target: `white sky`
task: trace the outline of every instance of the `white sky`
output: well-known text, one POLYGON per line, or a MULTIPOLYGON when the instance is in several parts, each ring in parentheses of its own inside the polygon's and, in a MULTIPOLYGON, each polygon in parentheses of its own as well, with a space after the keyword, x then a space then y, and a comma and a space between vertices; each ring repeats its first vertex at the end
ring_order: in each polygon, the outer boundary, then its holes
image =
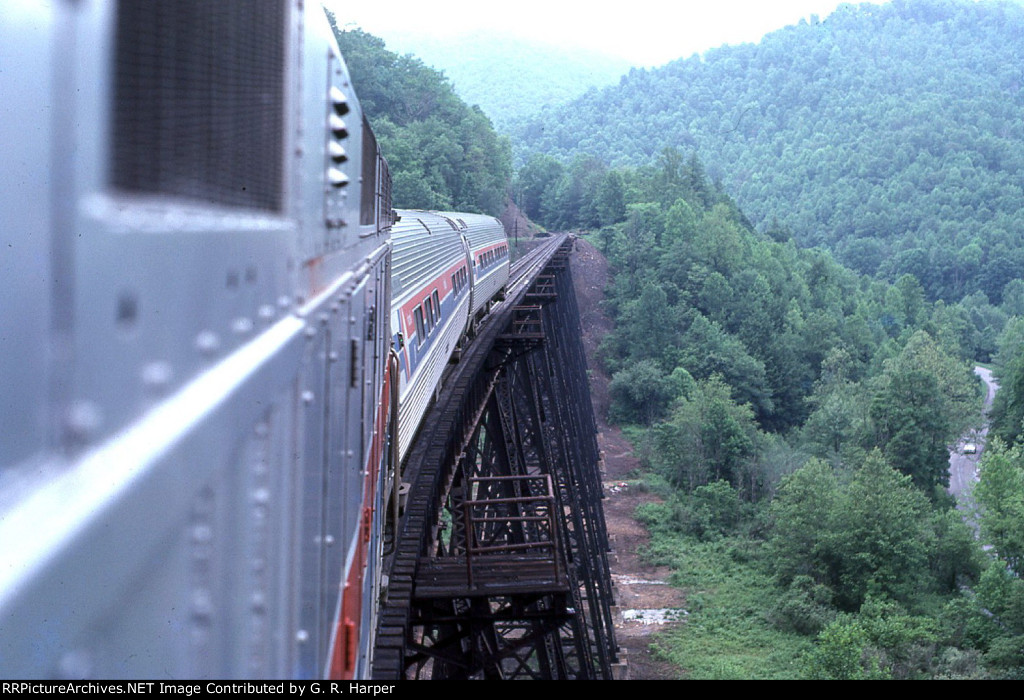
POLYGON ((842 0, 631 0, 459 0, 323 0, 334 11, 340 26, 353 24, 386 39, 389 31, 401 32, 424 31, 436 36, 456 35, 481 30, 504 30, 515 36, 577 48, 587 48, 626 58, 639 66, 654 66, 725 44, 757 42, 767 33, 798 22, 814 13, 824 20, 842 0))

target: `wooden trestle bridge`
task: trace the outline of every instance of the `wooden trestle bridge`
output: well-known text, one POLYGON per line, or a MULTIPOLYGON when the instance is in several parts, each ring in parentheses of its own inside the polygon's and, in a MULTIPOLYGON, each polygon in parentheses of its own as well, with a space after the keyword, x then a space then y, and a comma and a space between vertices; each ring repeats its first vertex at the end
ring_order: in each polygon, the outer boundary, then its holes
POLYGON ((496 307, 446 381, 411 450, 402 480, 410 484, 409 495, 385 563, 388 584, 376 634, 373 679, 429 678, 434 679, 608 679, 617 660, 611 608, 613 601, 598 463, 599 458, 576 300, 568 265, 574 238, 556 237, 514 264, 506 300, 496 307))

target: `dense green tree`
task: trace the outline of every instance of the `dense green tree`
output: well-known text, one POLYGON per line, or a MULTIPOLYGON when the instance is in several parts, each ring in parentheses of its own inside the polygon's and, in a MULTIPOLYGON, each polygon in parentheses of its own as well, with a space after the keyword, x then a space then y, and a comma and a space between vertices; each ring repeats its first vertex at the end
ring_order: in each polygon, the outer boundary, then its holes
MULTIPOLYGON (((826 525, 835 515, 841 495, 839 483, 831 466, 819 460, 813 459, 792 474, 784 478, 771 505, 773 530, 769 545, 774 574, 783 586, 788 586, 799 576, 806 576, 818 584, 831 584, 830 565, 833 559, 830 529, 826 525)), ((833 594, 830 589, 829 604, 833 594)))
POLYGON ((929 559, 933 557, 935 532, 930 519, 931 510, 927 498, 910 484, 910 478, 894 471, 876 450, 854 472, 848 484, 841 486, 826 463, 813 460, 782 482, 772 506, 773 531, 770 546, 773 570, 780 583, 787 586, 798 576, 806 576, 832 590, 833 604, 847 611, 856 611, 869 595, 880 595, 906 603, 915 600, 920 590, 945 585, 930 577, 929 559))
POLYGON ((838 457, 849 441, 853 439, 860 407, 852 385, 846 383, 831 387, 822 393, 808 398, 814 407, 803 426, 804 434, 807 440, 815 446, 815 453, 823 457, 838 457))
POLYGON ((609 385, 609 392, 611 400, 610 420, 621 423, 641 423, 648 424, 663 416, 671 401, 687 391, 694 381, 685 370, 679 369, 667 375, 662 371, 658 362, 652 359, 645 359, 629 365, 615 374, 609 385))
POLYGON ((939 638, 935 621, 926 617, 910 615, 898 604, 878 598, 868 598, 856 616, 848 615, 841 616, 827 626, 819 636, 816 648, 809 658, 808 675, 812 679, 829 680, 907 679, 927 678, 932 670, 935 649, 939 638))
POLYGON ((690 490, 714 481, 723 480, 746 493, 756 492, 760 484, 752 460, 759 435, 749 406, 734 404, 728 386, 716 376, 695 384, 688 395, 680 396, 668 419, 655 425, 652 431, 652 463, 655 468, 677 483, 690 490))
POLYGON ((909 340, 899 355, 886 363, 886 370, 879 379, 872 398, 870 414, 874 422, 873 443, 880 446, 893 466, 911 477, 917 486, 933 497, 938 497, 939 488, 948 486, 948 446, 980 411, 980 398, 976 382, 968 365, 940 349, 926 332, 918 331, 909 340))
POLYGON ((1024 580, 1006 566, 1004 561, 994 560, 983 573, 976 588, 977 616, 974 621, 973 633, 985 653, 986 663, 1009 678, 1019 679, 1024 676, 1024 580))
POLYGON ((950 593, 956 592, 960 586, 977 580, 983 567, 982 554, 975 536, 975 531, 965 522, 961 511, 950 508, 937 508, 932 511, 930 519, 931 538, 935 545, 930 554, 930 571, 937 587, 941 592, 950 593))
MULTIPOLYGON (((826 358, 835 347, 848 348, 851 379, 885 371, 885 360, 904 354, 906 366, 919 364, 935 376, 945 409, 933 427, 943 438, 927 446, 933 458, 977 407, 973 384, 962 385, 970 370, 954 361, 978 347, 976 320, 995 307, 933 305, 926 301, 919 281, 908 274, 895 285, 863 282, 821 250, 801 251, 791 242, 782 244, 753 232, 733 203, 711 184, 702 184, 710 194, 703 198, 687 183, 703 169, 686 163, 677 151, 664 152, 658 168, 616 171, 626 185, 626 221, 603 229, 599 241, 608 254, 613 278, 607 292, 607 308, 616 320, 616 328, 603 344, 606 366, 614 373, 642 359, 657 359, 664 373, 681 366, 699 380, 719 373, 732 388, 735 400, 753 406, 760 426, 768 431, 789 431, 811 418, 806 435, 818 455, 838 458, 839 447, 889 445, 902 456, 923 435, 895 434, 900 415, 881 410, 886 401, 878 399, 879 432, 866 425, 872 393, 886 390, 892 369, 881 384, 870 389, 856 382, 825 391, 814 384, 826 358), (677 183, 680 196, 667 209, 655 202, 664 183, 677 183), (939 352, 928 334, 915 334, 922 327, 940 337, 947 351, 939 352)), ((565 172, 559 182, 567 186, 573 179, 565 172)), ((895 410, 896 395, 887 397, 895 410)))
POLYGON ((886 456, 901 471, 911 477, 919 488, 930 494, 936 493, 937 487, 948 487, 948 454, 945 441, 950 432, 950 426, 945 417, 947 410, 935 376, 926 371, 917 369, 890 372, 883 389, 875 394, 871 407, 871 415, 877 427, 876 438, 884 447, 886 456))
POLYGON ((399 56, 386 50, 383 40, 359 30, 340 32, 335 32, 365 113, 375 131, 382 150, 388 160, 394 181, 393 198, 396 208, 446 208, 499 214, 505 203, 511 175, 511 159, 509 141, 497 135, 488 119, 478 107, 469 107, 458 97, 445 77, 411 56, 399 56))
POLYGON ((892 678, 878 663, 878 659, 871 655, 865 659, 865 651, 870 643, 869 635, 863 624, 856 618, 842 618, 829 624, 820 634, 814 652, 808 657, 806 675, 812 680, 884 680, 892 678))
POLYGON ((998 557, 1014 571, 1020 572, 1024 566, 1024 454, 1019 446, 1008 450, 997 440, 986 451, 981 464, 979 481, 974 490, 974 495, 980 510, 981 529, 984 540, 991 544, 998 557))
POLYGON ((1007 330, 1009 335, 1004 336, 1005 343, 1000 352, 1000 359, 1003 364, 997 369, 1000 389, 996 396, 992 410, 992 421, 991 434, 1007 444, 1014 444, 1020 441, 1024 428, 1024 345, 1012 345, 1014 338, 1011 334, 1019 327, 1015 324, 1007 330))
POLYGON ((519 171, 517 176, 516 187, 518 194, 518 206, 529 218, 541 221, 543 196, 546 190, 561 179, 565 170, 561 163, 553 157, 540 154, 535 154, 519 171))
POLYGON ((681 338, 678 358, 681 365, 697 378, 702 379, 717 375, 724 379, 733 389, 738 400, 752 406, 761 414, 771 413, 772 404, 763 363, 750 355, 740 340, 722 330, 719 325, 698 313, 693 316, 689 327, 681 338))
POLYGON ((927 527, 928 501, 910 482, 909 478, 898 473, 876 452, 869 456, 855 473, 835 514, 831 545, 836 561, 834 567, 837 603, 847 609, 856 609, 869 594, 880 594, 902 602, 914 600, 923 584, 927 583, 927 561, 931 541, 927 527))
POLYGON ((622 175, 617 171, 610 171, 606 175, 597 193, 596 209, 601 226, 608 226, 624 221, 626 214, 626 208, 624 186, 622 175))
POLYGON ((993 358, 993 362, 1002 372, 1010 370, 1016 355, 1024 346, 1024 316, 1015 317, 1009 319, 997 338, 996 343, 997 350, 993 358))
POLYGON ((1020 279, 1011 280, 1004 288, 1002 295, 1002 311, 1009 317, 1015 316, 1020 317, 1024 317, 1024 280, 1020 279))

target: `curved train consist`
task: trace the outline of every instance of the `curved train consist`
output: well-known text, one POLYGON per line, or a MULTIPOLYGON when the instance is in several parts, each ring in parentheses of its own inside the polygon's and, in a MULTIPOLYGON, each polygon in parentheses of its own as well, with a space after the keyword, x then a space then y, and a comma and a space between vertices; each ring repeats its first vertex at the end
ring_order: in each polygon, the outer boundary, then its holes
POLYGON ((508 246, 500 224, 488 216, 391 210, 390 178, 320 6, 298 0, 176 0, 13 2, 0 21, 0 78, 6 103, 0 138, 9 150, 0 206, 0 669, 2 677, 229 677, 360 678, 368 674, 389 504, 400 480, 399 466, 447 365, 509 279, 508 246))
POLYGON ((474 214, 401 211, 399 223, 392 228, 394 269, 392 277, 392 344, 399 353, 400 401, 403 410, 399 440, 399 453, 404 457, 416 429, 440 383, 444 367, 463 341, 474 333, 474 326, 494 299, 502 294, 509 277, 508 245, 502 225, 492 217, 474 214))

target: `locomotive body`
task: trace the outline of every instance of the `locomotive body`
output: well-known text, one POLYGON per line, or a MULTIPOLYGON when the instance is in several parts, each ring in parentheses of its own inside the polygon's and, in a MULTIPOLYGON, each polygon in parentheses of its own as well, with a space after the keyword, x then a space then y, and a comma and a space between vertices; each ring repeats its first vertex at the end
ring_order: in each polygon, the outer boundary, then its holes
POLYGON ((7 112, 0 122, 0 140, 13 148, 0 198, 0 553, 0 675, 6 677, 358 677, 368 672, 381 546, 379 518, 389 486, 387 427, 389 420, 390 180, 322 10, 315 3, 182 0, 176 2, 61 0, 52 3, 14 2, 0 22, 0 73, 7 112))

